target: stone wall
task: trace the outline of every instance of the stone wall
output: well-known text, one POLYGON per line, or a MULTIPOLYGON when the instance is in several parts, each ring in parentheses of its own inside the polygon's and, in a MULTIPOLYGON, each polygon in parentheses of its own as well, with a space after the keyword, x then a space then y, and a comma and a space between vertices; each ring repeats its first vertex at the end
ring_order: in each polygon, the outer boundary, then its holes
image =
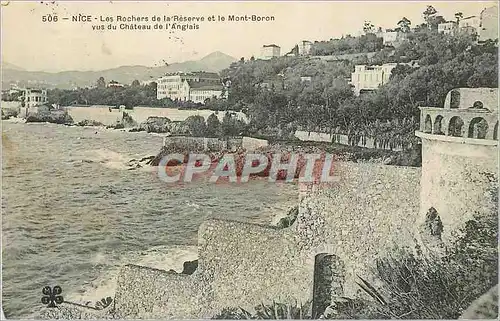
POLYGON ((316 254, 325 253, 336 255, 344 264, 346 270, 344 292, 348 296, 354 295, 359 289, 355 282, 357 274, 365 279, 371 279, 369 271, 378 255, 384 254, 386 249, 390 249, 396 244, 413 246, 413 226, 417 219, 419 210, 419 185, 420 169, 370 164, 335 163, 333 169, 341 180, 329 186, 321 186, 305 192, 300 205, 296 228, 299 249, 310 254, 310 261, 316 254))
POLYGON ((200 293, 195 276, 131 265, 127 265, 122 268, 118 277, 117 286, 114 305, 116 318, 177 319, 190 318, 199 315, 199 307, 197 295, 200 293))
POLYGON ((312 274, 313 266, 304 261, 304 256, 297 249, 294 234, 290 229, 277 229, 270 227, 235 222, 212 220, 201 225, 199 232, 199 264, 200 281, 203 291, 201 305, 203 310, 201 316, 209 318, 220 312, 224 307, 240 307, 251 310, 257 305, 263 303, 269 303, 275 300, 291 304, 300 301, 304 302, 312 298, 312 274))
POLYGON ((179 149, 190 151, 199 151, 212 150, 216 151, 223 150, 227 148, 227 141, 216 138, 193 137, 185 136, 174 136, 170 137, 165 137, 163 145, 168 148, 179 149))
MULTIPOLYGON (((327 133, 313 132, 303 131, 297 130, 294 135, 297 139, 304 141, 329 142, 333 141, 338 144, 349 145, 348 135, 338 134, 333 134, 331 135, 327 133)), ((373 138, 366 138, 365 142, 361 141, 356 146, 370 148, 375 148, 375 142, 373 138)), ((394 151, 398 151, 403 150, 400 148, 393 148, 394 151)), ((384 149, 390 149, 389 147, 384 149)), ((383 148, 379 146, 378 148, 383 148)))
POLYGON ((172 136, 170 137, 165 137, 164 140, 163 145, 168 148, 182 149, 188 151, 203 151, 207 150, 212 151, 219 151, 226 150, 235 151, 240 148, 244 148, 247 150, 256 150, 258 147, 267 146, 267 140, 258 139, 250 137, 232 137, 224 139, 216 138, 181 136, 172 136))
POLYGON ((259 139, 250 137, 243 137, 242 140, 242 147, 247 150, 255 150, 261 147, 265 147, 268 146, 268 141, 263 139, 259 139))

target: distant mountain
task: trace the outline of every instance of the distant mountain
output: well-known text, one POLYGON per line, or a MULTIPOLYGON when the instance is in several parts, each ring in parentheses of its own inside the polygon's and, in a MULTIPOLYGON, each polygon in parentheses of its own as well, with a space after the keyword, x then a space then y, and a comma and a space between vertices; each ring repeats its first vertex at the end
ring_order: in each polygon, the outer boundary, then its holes
POLYGON ((22 68, 17 66, 4 61, 2 61, 1 64, 2 69, 6 69, 22 71, 25 70, 22 68))
POLYGON ((125 66, 99 71, 67 71, 54 73, 44 72, 36 72, 26 71, 19 68, 9 68, 12 64, 3 65, 2 84, 3 88, 8 88, 10 84, 17 82, 22 86, 57 88, 70 88, 91 86, 95 84, 98 78, 102 76, 107 82, 114 80, 126 84, 131 84, 133 80, 145 81, 146 80, 153 80, 169 72, 191 72, 196 71, 219 72, 227 67, 237 59, 221 52, 214 52, 196 61, 189 61, 178 63, 166 64, 162 66, 149 67, 143 66, 125 66))

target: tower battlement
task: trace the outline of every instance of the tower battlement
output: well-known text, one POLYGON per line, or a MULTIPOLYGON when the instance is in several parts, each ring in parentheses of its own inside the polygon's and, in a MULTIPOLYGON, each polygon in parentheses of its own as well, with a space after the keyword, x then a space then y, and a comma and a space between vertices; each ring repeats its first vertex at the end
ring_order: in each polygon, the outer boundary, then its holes
POLYGON ((453 239, 451 232, 458 229, 466 222, 495 212, 497 206, 494 194, 498 193, 498 177, 497 173, 498 165, 498 88, 460 88, 452 90, 447 94, 443 108, 429 107, 420 107, 421 117, 420 130, 415 133, 422 141, 422 167, 420 205, 420 220, 423 224, 429 217, 429 213, 436 212, 443 225, 442 235, 438 235, 441 242, 447 243, 453 239))
MULTIPOLYGON (((447 94, 443 108, 429 107, 420 107, 421 113, 420 133, 417 132, 417 136, 424 137, 429 137, 421 133, 428 134, 475 139, 498 140, 498 89, 494 88, 462 88, 452 90, 447 94)), ((475 143, 470 141, 462 141, 464 142, 475 143)))

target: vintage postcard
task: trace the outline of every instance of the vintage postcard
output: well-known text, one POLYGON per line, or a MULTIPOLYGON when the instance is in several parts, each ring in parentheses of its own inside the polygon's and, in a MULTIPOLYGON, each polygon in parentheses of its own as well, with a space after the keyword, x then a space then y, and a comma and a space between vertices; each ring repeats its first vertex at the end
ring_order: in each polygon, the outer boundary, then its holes
POLYGON ((27 1, 1 1, 1 30, 2 231, 1 319, 497 319, 498 311, 498 1, 27 1))

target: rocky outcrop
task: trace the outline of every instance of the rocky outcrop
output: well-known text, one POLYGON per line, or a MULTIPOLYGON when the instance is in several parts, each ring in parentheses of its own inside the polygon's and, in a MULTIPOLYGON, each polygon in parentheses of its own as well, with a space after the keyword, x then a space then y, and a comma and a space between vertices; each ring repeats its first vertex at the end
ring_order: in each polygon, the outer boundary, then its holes
POLYGON ((151 116, 149 117, 148 117, 146 121, 145 121, 139 125, 139 129, 145 130, 146 132, 163 133, 169 133, 170 131, 170 127, 171 121, 170 119, 166 117, 151 116))
POLYGON ((106 126, 102 123, 94 120, 88 120, 86 119, 81 121, 75 124, 78 126, 106 126))
POLYGON ((138 160, 136 159, 132 159, 128 161, 127 165, 129 170, 133 170, 136 169, 141 168, 146 165, 150 163, 155 157, 156 156, 147 156, 138 160))
POLYGON ((173 135, 186 135, 190 134, 190 132, 189 128, 185 122, 181 121, 173 121, 170 125, 170 133, 173 135))
POLYGON ((26 118, 26 122, 46 122, 60 124, 73 124, 74 122, 72 118, 66 110, 58 110, 50 109, 44 106, 40 106, 36 112, 30 112, 26 118))
POLYGON ((147 120, 140 124, 138 128, 134 131, 143 131, 155 133, 169 133, 173 135, 185 135, 190 133, 189 128, 185 122, 179 121, 172 121, 166 117, 153 116, 149 116, 147 120))
POLYGON ((18 110, 19 109, 7 108, 2 108, 1 111, 1 119, 4 120, 8 119, 12 117, 17 117, 19 113, 18 110))
POLYGON ((123 128, 129 128, 137 126, 137 123, 128 113, 124 112, 122 114, 122 118, 121 123, 123 126, 123 128))

